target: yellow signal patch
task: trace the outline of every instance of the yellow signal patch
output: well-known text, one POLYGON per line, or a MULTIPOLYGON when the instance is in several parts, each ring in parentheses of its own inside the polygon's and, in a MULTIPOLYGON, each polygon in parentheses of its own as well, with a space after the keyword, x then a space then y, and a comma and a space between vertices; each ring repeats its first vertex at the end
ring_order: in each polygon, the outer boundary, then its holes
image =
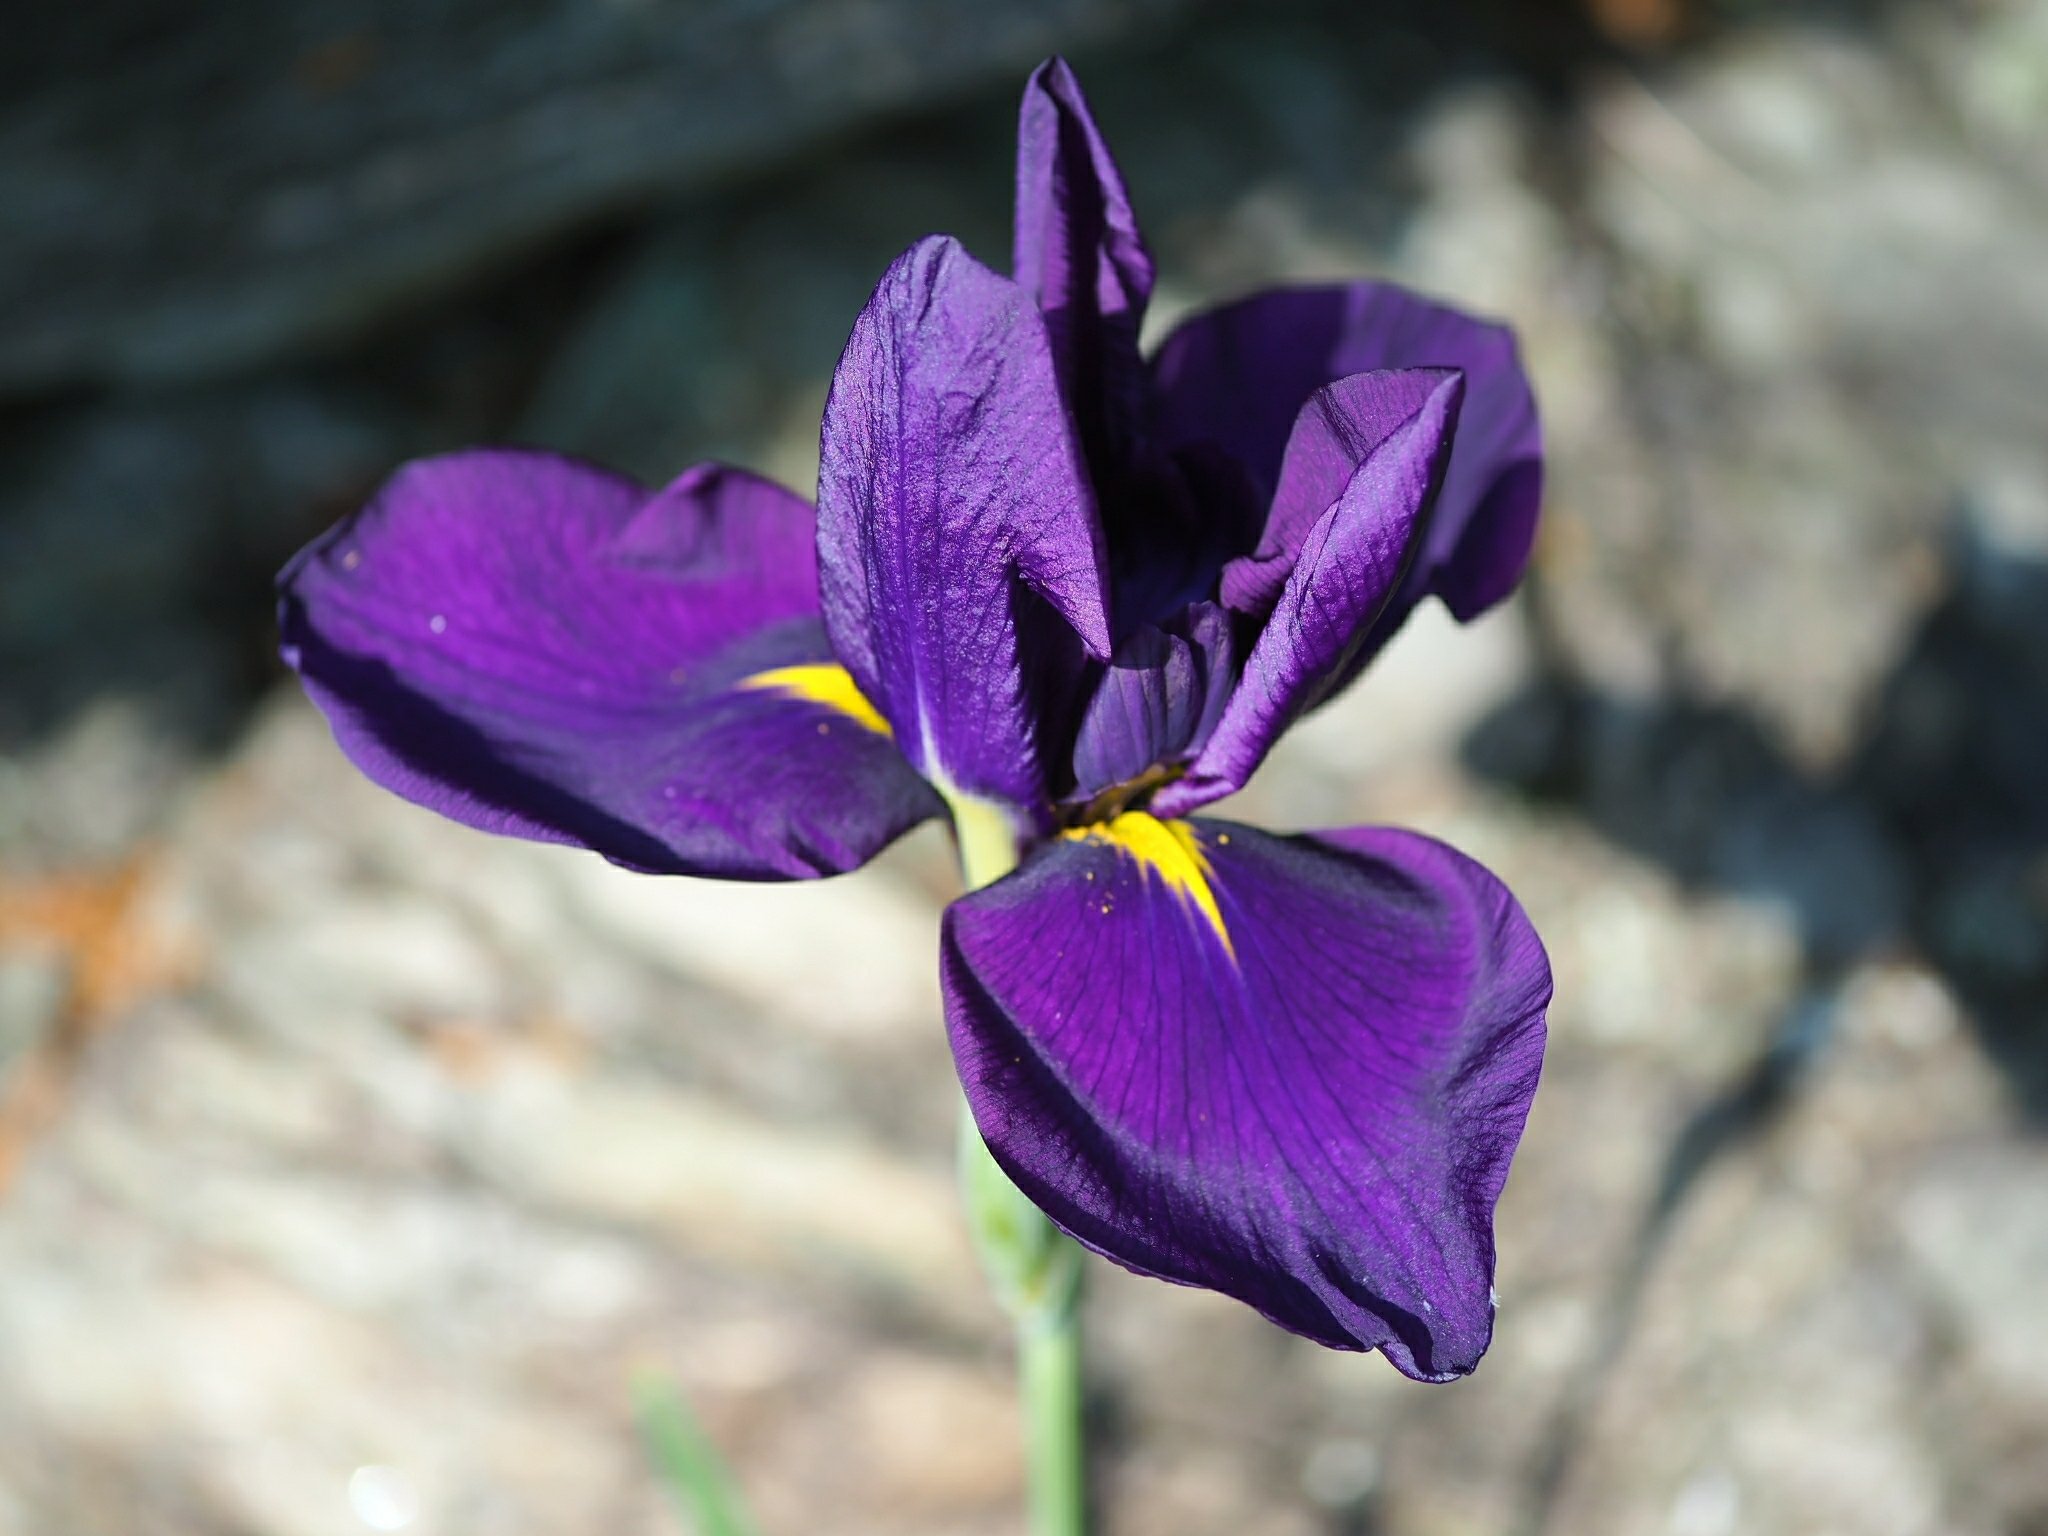
POLYGON ((838 663, 808 663, 775 668, 749 676, 737 684, 740 689, 776 691, 838 712, 887 739, 894 736, 888 721, 860 691, 846 668, 838 663))
POLYGON ((1157 876, 1163 884, 1207 922, 1234 961, 1234 945, 1223 920, 1211 884, 1213 870, 1193 826, 1184 820, 1161 821, 1145 811, 1126 811, 1105 822, 1070 829, 1061 834, 1069 840, 1104 843, 1134 858, 1147 876, 1157 876))

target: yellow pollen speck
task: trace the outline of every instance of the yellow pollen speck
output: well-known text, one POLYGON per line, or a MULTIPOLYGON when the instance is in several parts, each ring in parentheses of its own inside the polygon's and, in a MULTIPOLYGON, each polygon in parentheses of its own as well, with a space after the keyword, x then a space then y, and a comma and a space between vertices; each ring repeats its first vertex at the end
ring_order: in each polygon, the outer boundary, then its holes
MULTIPOLYGON (((836 711, 885 738, 893 735, 888 722, 860 691, 845 668, 835 663, 810 663, 776 668, 749 676, 736 685, 745 690, 770 690, 836 711)), ((820 725, 821 735, 829 728, 820 725)))
MULTIPOLYGON (((1126 811, 1109 821, 1066 830, 1062 835, 1069 840, 1104 843, 1135 859, 1146 875, 1156 876, 1209 926, 1234 960, 1234 945, 1222 917, 1211 884, 1213 872, 1195 830, 1187 821, 1162 821, 1143 811, 1126 811)), ((1106 902, 1102 909, 1106 915, 1111 909, 1106 902)))

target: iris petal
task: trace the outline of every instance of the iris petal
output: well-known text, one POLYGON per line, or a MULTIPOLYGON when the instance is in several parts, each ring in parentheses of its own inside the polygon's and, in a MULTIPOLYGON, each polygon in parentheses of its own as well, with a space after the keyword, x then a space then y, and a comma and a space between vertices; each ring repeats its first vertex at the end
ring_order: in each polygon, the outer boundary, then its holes
POLYGON ((1110 645, 1101 546, 1093 499, 1056 382, 1046 324, 1023 290, 974 261, 951 239, 932 236, 894 263, 859 318, 835 376, 823 424, 819 541, 824 612, 834 647, 920 773, 943 788, 1021 808, 1040 806, 1047 798, 1038 737, 1040 717, 1089 652, 1106 658, 1110 645))
POLYGON ((1145 383, 1137 336, 1155 272, 1122 179, 1077 80, 1063 59, 1053 58, 1034 71, 1025 88, 1019 117, 1013 276, 1045 313, 1061 379, 1097 486, 1108 487, 1120 478, 1135 439, 1145 383))
POLYGON ((1300 417, 1283 474, 1304 508, 1336 486, 1336 498, 1315 518, 1295 554, 1235 563, 1225 571, 1224 595, 1230 597, 1233 577, 1243 577, 1241 591, 1278 568, 1286 574, 1269 616, 1246 655, 1241 676, 1214 730, 1183 778, 1161 790, 1156 804, 1167 814, 1182 814, 1241 788, 1285 727, 1340 681, 1403 584, 1443 475, 1463 394, 1463 375, 1443 370, 1414 369, 1353 376, 1316 392, 1300 417))
POLYGON ((1232 617, 1219 603, 1192 603, 1165 626, 1147 625, 1121 644, 1082 712, 1073 759, 1076 797, 1083 801, 1114 786, 1135 780, 1157 765, 1178 760, 1204 744, 1225 706, 1237 678, 1232 617))
POLYGON ((1457 367, 1467 375, 1467 397, 1436 514, 1413 568, 1350 670, 1379 648, 1423 595, 1438 593, 1460 619, 1469 619, 1505 597, 1518 580, 1531 550, 1541 494, 1541 435, 1534 400, 1510 331, 1386 284, 1365 282, 1340 286, 1269 291, 1192 318, 1166 338, 1153 362, 1157 430, 1170 446, 1212 442, 1232 453, 1267 495, 1279 485, 1283 452, 1300 406, 1312 391, 1346 375, 1389 368, 1457 367))
POLYGON ((369 506, 303 551, 279 578, 283 648, 349 756, 377 783, 442 814, 484 830, 589 847, 622 864, 649 871, 771 879, 827 874, 852 868, 938 808, 934 798, 856 705, 858 691, 767 685, 777 675, 843 680, 817 612, 813 511, 793 493, 741 471, 701 465, 658 494, 596 468, 538 452, 478 451, 418 462, 400 471, 369 506))
POLYGON ((955 903, 946 918, 941 956, 951 1039, 976 1122, 1001 1166, 1066 1231, 1129 1269, 1237 1296, 1287 1328, 1335 1348, 1381 1349, 1404 1374, 1434 1381, 1470 1372, 1492 1336, 1493 1214, 1539 1073, 1551 978, 1542 948, 1515 900, 1485 869, 1431 839, 1380 828, 1283 839, 1217 821, 1165 824, 1135 813, 1037 852, 1019 872, 955 903))

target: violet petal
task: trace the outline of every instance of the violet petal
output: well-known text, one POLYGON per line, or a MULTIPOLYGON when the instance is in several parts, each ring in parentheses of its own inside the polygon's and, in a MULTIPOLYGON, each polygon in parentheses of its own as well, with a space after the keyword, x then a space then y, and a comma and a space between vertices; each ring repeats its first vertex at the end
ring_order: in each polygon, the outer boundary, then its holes
POLYGON ((835 664, 817 612, 813 512, 798 496, 742 471, 700 465, 658 494, 592 466, 547 454, 500 449, 456 454, 406 465, 367 507, 301 552, 279 577, 282 647, 347 754, 374 781, 417 803, 482 830, 584 846, 638 870, 761 879, 814 876, 852 868, 938 808, 835 664))
POLYGON ((1145 384, 1137 336, 1155 274, 1120 174, 1075 77, 1065 61, 1055 57, 1038 66, 1026 84, 1019 115, 1013 265, 1015 279, 1045 313, 1061 381, 1097 485, 1108 486, 1119 480, 1135 439, 1145 384))
POLYGON ((1034 855, 1018 872, 953 904, 944 923, 942 970, 952 1044, 974 1118, 1000 1165, 1064 1230, 1127 1268, 1241 1298, 1284 1327, 1335 1348, 1380 1349, 1406 1375, 1436 1381, 1470 1372, 1492 1336, 1493 1213, 1538 1080, 1551 978, 1542 946, 1512 895, 1480 866, 1436 841, 1390 829, 1358 829, 1284 839, 1219 821, 1167 824, 1135 812, 1094 835, 1063 840, 1034 855))
MULTIPOLYGON (((1281 732, 1341 679, 1402 585, 1443 475, 1462 398, 1463 375, 1447 370, 1412 369, 1353 376, 1316 392, 1301 413, 1282 484, 1294 484, 1304 507, 1337 483, 1336 499, 1312 522, 1296 557, 1285 560, 1286 577, 1270 615, 1246 655, 1239 681, 1207 742, 1183 778, 1161 790, 1156 803, 1162 814, 1179 815, 1242 788, 1281 732), (1337 479, 1345 463, 1356 463, 1347 480, 1337 479)), ((1246 572, 1241 563, 1226 571, 1225 597, 1231 593, 1231 577, 1246 572)))
POLYGON ((1467 375, 1467 397, 1437 510, 1412 572, 1361 655, 1376 651, 1422 595, 1438 593, 1460 619, 1470 619, 1507 595, 1517 582, 1531 550, 1541 494, 1541 435, 1534 400, 1510 330, 1439 305, 1390 284, 1364 282, 1339 286, 1268 291, 1189 319, 1167 337, 1153 362, 1156 429, 1169 446, 1213 441, 1230 451, 1268 494, 1279 484, 1282 455, 1298 410, 1311 391, 1346 375, 1387 368, 1458 367, 1467 375))
POLYGON ((1056 383, 1045 322, 1020 287, 984 268, 948 237, 921 241, 891 266, 857 321, 833 382, 823 423, 819 542, 824 613, 836 652, 896 731, 901 748, 926 779, 1022 810, 1045 801, 1045 778, 1036 738, 1039 711, 1053 674, 1072 674, 1085 650, 1105 658, 1110 648, 1101 541, 1091 494, 1056 383))
POLYGON ((1182 757, 1204 743, 1220 717, 1237 676, 1232 617, 1219 603, 1193 603, 1172 621, 1160 626, 1147 625, 1119 646, 1083 712, 1074 752, 1075 789, 1080 800, 1135 778, 1156 765, 1182 757))

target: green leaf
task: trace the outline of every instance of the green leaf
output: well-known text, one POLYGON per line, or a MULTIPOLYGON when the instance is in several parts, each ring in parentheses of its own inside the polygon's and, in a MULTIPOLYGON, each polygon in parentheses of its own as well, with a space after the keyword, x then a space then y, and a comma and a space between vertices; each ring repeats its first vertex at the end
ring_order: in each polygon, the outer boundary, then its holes
POLYGON ((650 1370, 637 1373, 633 1386, 636 1415, 657 1471, 697 1536, 757 1536, 757 1528, 747 1515, 723 1460, 704 1434, 674 1382, 664 1374, 650 1370))

